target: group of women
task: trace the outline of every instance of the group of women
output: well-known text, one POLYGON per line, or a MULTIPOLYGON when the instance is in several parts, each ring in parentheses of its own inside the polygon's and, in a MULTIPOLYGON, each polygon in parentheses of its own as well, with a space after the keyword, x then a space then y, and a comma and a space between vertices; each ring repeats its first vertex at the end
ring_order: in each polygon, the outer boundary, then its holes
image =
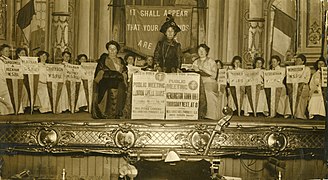
MULTIPOLYGON (((256 114, 261 112, 265 116, 269 116, 273 117, 279 114, 285 117, 292 117, 304 119, 311 118, 318 116, 326 116, 325 105, 325 92, 321 86, 321 67, 325 67, 326 63, 324 59, 319 59, 315 65, 316 72, 311 76, 310 68, 306 66, 303 74, 305 81, 297 84, 298 85, 286 83, 286 78, 281 81, 281 85, 274 93, 263 87, 264 59, 258 56, 254 60, 254 69, 259 69, 261 76, 261 84, 250 86, 233 86, 228 83, 224 85, 218 85, 218 74, 224 67, 222 62, 218 60, 215 61, 208 56, 210 48, 205 44, 200 44, 197 48, 198 57, 193 61, 192 70, 200 74, 205 96, 206 108, 203 118, 212 119, 218 119, 223 116, 222 110, 224 106, 229 106, 240 115, 242 111, 245 116, 249 116, 250 113, 256 114), (256 92, 257 101, 253 103, 252 93, 256 92), (273 98, 269 95, 275 95, 275 105, 271 105, 273 98), (296 106, 293 97, 297 93, 296 102, 296 106)), ((146 58, 145 62, 129 54, 123 59, 117 56, 121 46, 115 41, 109 41, 106 45, 107 53, 102 54, 98 60, 94 76, 91 112, 93 118, 110 119, 115 119, 122 118, 124 110, 129 99, 128 95, 129 87, 129 80, 133 71, 133 67, 140 63, 146 65, 140 70, 149 70, 170 73, 183 73, 180 69, 182 56, 181 45, 175 38, 177 34, 181 30, 174 20, 172 16, 168 16, 160 31, 164 36, 157 44, 153 55, 146 58)), ((0 88, 0 114, 14 114, 12 106, 9 102, 10 97, 7 88, 0 88)), ((0 87, 6 87, 7 85, 4 76, 5 71, 3 59, 8 59, 10 52, 10 46, 4 45, 0 47, 1 56, 0 61, 0 87)), ((51 112, 50 102, 41 97, 47 96, 47 92, 41 90, 36 104, 39 108, 40 112, 51 112)), ((281 60, 278 56, 272 56, 270 62, 270 69, 280 71, 286 76, 286 68, 280 66, 281 60)), ((239 56, 234 56, 228 70, 242 70, 242 58, 239 56)), ((60 107, 58 111, 60 112, 70 109, 67 105, 67 91, 62 91, 60 107)), ((41 65, 47 63, 49 54, 43 50, 38 53, 39 60, 41 65)), ((306 57, 300 53, 295 60, 295 65, 304 65, 306 62, 306 57)), ((71 57, 71 53, 65 51, 62 55, 63 59, 63 64, 70 62, 71 57)), ((40 76, 39 85, 40 89, 47 89, 46 80, 44 76, 40 76)), ((87 60, 87 56, 83 54, 78 56, 77 62, 79 63, 87 60)), ((87 101, 79 101, 77 108, 87 106, 87 101)), ((17 57, 25 55, 17 53, 17 57)))

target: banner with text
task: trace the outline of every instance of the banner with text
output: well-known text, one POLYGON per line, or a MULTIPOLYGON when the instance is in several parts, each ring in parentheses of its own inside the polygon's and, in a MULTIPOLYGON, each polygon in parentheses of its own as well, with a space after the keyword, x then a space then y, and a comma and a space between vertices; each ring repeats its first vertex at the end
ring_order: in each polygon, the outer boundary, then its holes
POLYGON ((199 93, 200 79, 200 75, 195 73, 168 73, 166 80, 166 119, 179 119, 198 120, 199 93))
POLYGON ((23 74, 39 74, 39 68, 38 61, 38 57, 20 57, 22 63, 23 69, 23 74))
POLYGON ((68 81, 76 82, 80 82, 81 80, 81 76, 80 65, 75 65, 66 63, 65 66, 65 79, 68 81))
POLYGON ((284 71, 278 70, 267 70, 265 71, 264 72, 264 86, 265 88, 278 87, 284 87, 283 80, 285 76, 285 75, 284 71))
POLYGON ((81 63, 81 71, 82 79, 86 79, 91 80, 89 79, 94 79, 95 70, 96 70, 97 63, 81 63))
POLYGON ((23 69, 21 65, 21 61, 13 60, 4 60, 5 66, 5 78, 8 79, 23 79, 23 69))
POLYGON ((287 83, 299 83, 304 82, 304 78, 303 75, 305 68, 305 66, 303 65, 300 65, 296 66, 287 66, 286 68, 287 72, 286 70, 287 76, 286 74, 287 78, 287 83))
POLYGON ((191 27, 192 9, 189 7, 180 7, 166 6, 162 7, 156 6, 126 6, 126 47, 143 55, 153 55, 157 43, 163 36, 160 30, 161 26, 166 20, 167 14, 171 14, 174 18, 176 24, 180 27, 181 31, 177 34, 176 39, 182 45, 182 50, 190 48, 191 42, 190 43, 191 35, 191 27))
POLYGON ((327 67, 321 67, 322 77, 321 75, 322 79, 321 77, 322 81, 322 87, 327 87, 327 67))
POLYGON ((219 69, 218 72, 217 83, 220 85, 227 85, 227 70, 225 69, 219 69))
POLYGON ((47 78, 47 82, 63 82, 64 80, 64 65, 58 64, 46 64, 47 78))
POLYGON ((261 80, 260 71, 261 73, 260 69, 246 69, 245 71, 244 69, 245 85, 245 86, 249 86, 261 84, 261 80))
POLYGON ((165 83, 166 75, 165 73, 145 72, 140 72, 133 74, 132 95, 132 102, 131 119, 164 119, 165 113, 165 83))
POLYGON ((228 74, 229 82, 230 86, 245 86, 245 81, 244 70, 240 69, 236 70, 228 70, 228 74))

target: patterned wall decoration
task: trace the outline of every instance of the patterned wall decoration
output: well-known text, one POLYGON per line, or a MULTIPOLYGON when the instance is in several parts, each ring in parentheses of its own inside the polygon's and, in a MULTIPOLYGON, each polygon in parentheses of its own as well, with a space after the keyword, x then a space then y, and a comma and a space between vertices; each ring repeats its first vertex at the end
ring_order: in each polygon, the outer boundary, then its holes
POLYGON ((307 29, 306 33, 307 35, 307 41, 306 43, 307 47, 320 47, 321 45, 321 38, 322 26, 321 28, 322 20, 322 6, 321 1, 317 0, 318 1, 308 0, 307 1, 307 11, 306 15, 307 29))
POLYGON ((5 40, 6 38, 6 34, 7 18, 6 12, 7 6, 7 0, 0 0, 0 38, 1 40, 5 40))

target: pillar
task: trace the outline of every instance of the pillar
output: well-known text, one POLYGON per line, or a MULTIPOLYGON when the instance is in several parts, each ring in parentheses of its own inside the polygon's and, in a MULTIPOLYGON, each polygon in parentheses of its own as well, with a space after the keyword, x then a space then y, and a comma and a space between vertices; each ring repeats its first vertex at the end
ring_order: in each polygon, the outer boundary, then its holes
POLYGON ((91 28, 90 22, 91 2, 92 1, 80 0, 79 12, 78 25, 78 42, 77 46, 78 46, 77 50, 77 54, 86 54, 90 59, 90 26, 91 28))
POLYGON ((102 53, 107 52, 107 51, 105 47, 106 43, 112 39, 114 38, 110 37, 111 29, 111 22, 112 24, 110 13, 112 9, 112 8, 108 6, 109 1, 107 0, 100 0, 99 7, 99 19, 98 38, 98 58, 102 53))
POLYGON ((61 59, 61 54, 64 50, 68 50, 70 51, 72 50, 68 49, 69 45, 68 38, 68 32, 69 16, 68 7, 69 5, 67 0, 56 0, 54 5, 54 11, 52 15, 53 35, 52 41, 53 47, 54 60, 55 62, 59 59, 61 59))
POLYGON ((209 0, 208 3, 208 9, 207 14, 208 12, 207 19, 208 19, 207 24, 207 44, 210 48, 209 57, 213 58, 214 60, 219 58, 219 42, 220 44, 219 37, 220 36, 219 29, 221 28, 220 25, 220 12, 219 3, 221 3, 217 0, 209 0))
POLYGON ((225 1, 224 26, 223 35, 224 33, 223 42, 224 40, 223 47, 223 61, 227 63, 230 63, 235 55, 242 55, 240 54, 239 53, 239 24, 240 24, 239 17, 239 0, 228 0, 230 1, 225 1))
POLYGON ((248 47, 249 59, 245 59, 248 65, 252 64, 254 57, 260 56, 263 57, 263 41, 264 27, 263 6, 263 1, 261 0, 250 0, 249 17, 248 21, 249 23, 249 28, 248 47))

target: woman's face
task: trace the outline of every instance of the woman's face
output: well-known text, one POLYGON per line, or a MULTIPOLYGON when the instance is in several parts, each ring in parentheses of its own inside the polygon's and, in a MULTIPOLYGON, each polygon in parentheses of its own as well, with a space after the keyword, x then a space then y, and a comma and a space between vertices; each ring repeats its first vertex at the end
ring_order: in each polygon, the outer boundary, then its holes
POLYGON ((255 68, 262 68, 263 64, 261 60, 257 60, 255 64, 255 68))
POLYGON ((198 54, 200 58, 203 58, 207 56, 207 51, 204 49, 206 48, 200 47, 198 49, 198 54))
POLYGON ((130 65, 134 65, 134 57, 133 56, 129 56, 127 59, 127 63, 130 65))
POLYGON ((116 56, 117 54, 117 49, 115 45, 111 44, 110 44, 108 48, 108 52, 109 56, 116 56))
POLYGON ((167 39, 172 40, 175 36, 175 32, 173 28, 171 27, 170 27, 166 30, 165 34, 167 38, 167 39))
POLYGON ((153 64, 153 57, 147 57, 146 61, 147 65, 152 66, 153 64))
POLYGON ((273 58, 271 62, 272 68, 274 68, 278 66, 279 64, 278 60, 274 58, 273 58))
POLYGON ((1 52, 2 55, 6 57, 9 57, 10 55, 10 49, 7 47, 5 47, 1 52))
POLYGON ((45 63, 47 59, 47 55, 45 54, 44 54, 40 55, 39 59, 40 57, 40 62, 43 63, 45 63))
POLYGON ((241 68, 241 64, 240 60, 235 60, 233 65, 234 65, 235 68, 241 68))
POLYGON ((326 66, 325 62, 321 61, 319 61, 318 64, 318 69, 321 69, 321 67, 326 67, 326 66))
POLYGON ((19 57, 23 56, 27 56, 27 54, 25 50, 21 50, 18 54, 19 57))
POLYGON ((296 58, 295 61, 295 65, 303 65, 304 64, 304 60, 303 62, 301 58, 296 58))
POLYGON ((84 56, 82 56, 79 60, 80 63, 87 62, 87 58, 84 56))
POLYGON ((71 57, 68 53, 65 53, 63 56, 63 62, 69 62, 71 57))

